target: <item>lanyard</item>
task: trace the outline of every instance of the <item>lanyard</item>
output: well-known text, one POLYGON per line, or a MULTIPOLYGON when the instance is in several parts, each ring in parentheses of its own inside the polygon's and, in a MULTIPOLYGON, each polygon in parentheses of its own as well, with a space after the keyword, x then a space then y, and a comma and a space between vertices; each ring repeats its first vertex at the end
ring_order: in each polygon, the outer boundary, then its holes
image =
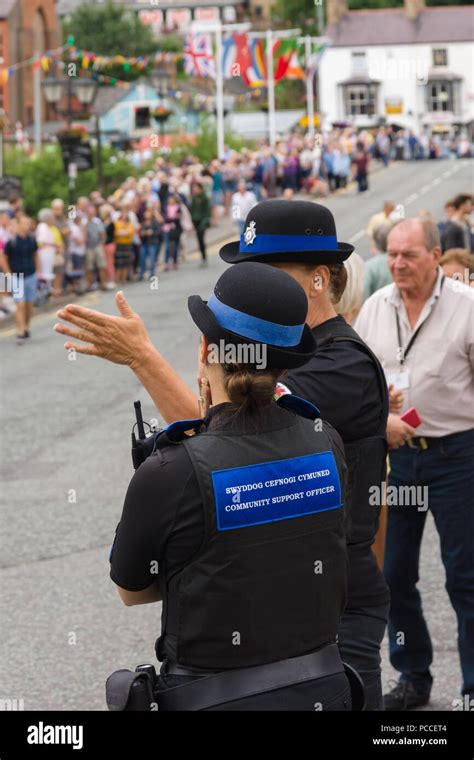
MULTIPOLYGON (((423 321, 411 336, 405 349, 402 348, 401 331, 399 316, 397 309, 395 309, 396 323, 397 327, 398 347, 400 367, 403 367, 404 362, 421 329, 427 320, 428 317, 423 321)), ((445 280, 445 276, 443 274, 440 285, 440 294, 445 280)), ((431 312, 432 313, 436 304, 435 304, 431 312)), ((436 302, 439 300, 439 295, 436 302)))

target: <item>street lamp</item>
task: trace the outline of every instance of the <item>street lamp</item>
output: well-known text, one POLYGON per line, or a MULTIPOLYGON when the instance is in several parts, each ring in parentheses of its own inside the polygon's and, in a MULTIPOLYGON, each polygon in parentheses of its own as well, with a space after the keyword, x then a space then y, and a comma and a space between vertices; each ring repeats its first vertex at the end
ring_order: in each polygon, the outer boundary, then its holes
POLYGON ((150 77, 153 88, 155 89, 160 100, 160 104, 155 110, 153 114, 155 120, 160 126, 160 130, 162 147, 164 147, 165 139, 165 126, 169 118, 173 112, 164 105, 164 99, 168 92, 168 75, 166 69, 163 67, 159 67, 154 69, 150 77))
POLYGON ((56 105, 60 100, 62 95, 63 87, 63 80, 59 80, 53 77, 47 77, 44 81, 42 85, 44 89, 46 99, 48 103, 56 105))
POLYGON ((80 103, 85 106, 90 106, 93 102, 97 92, 98 88, 97 82, 92 79, 77 79, 75 82, 75 92, 80 103))
MULTIPOLYGON (((86 109, 91 106, 98 91, 98 82, 93 79, 68 77, 61 79, 49 75, 42 83, 46 100, 49 104, 53 105, 57 113, 65 116, 67 127, 71 126, 74 114, 72 101, 74 93, 80 102, 86 109), (62 109, 58 106, 65 91, 67 96, 67 107, 62 109)), ((102 190, 102 159, 100 125, 99 118, 97 115, 96 120, 98 188, 102 190)), ((69 189, 69 199, 71 205, 73 197, 75 185, 76 167, 71 161, 68 165, 69 189)))

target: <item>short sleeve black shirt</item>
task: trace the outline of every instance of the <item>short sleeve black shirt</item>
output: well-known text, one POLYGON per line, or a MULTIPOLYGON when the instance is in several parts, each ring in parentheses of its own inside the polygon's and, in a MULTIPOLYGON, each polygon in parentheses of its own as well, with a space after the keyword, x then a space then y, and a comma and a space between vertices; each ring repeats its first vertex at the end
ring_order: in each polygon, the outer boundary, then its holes
POLYGON ((334 342, 329 345, 320 345, 326 338, 330 337, 337 323, 344 320, 339 316, 328 320, 311 330, 319 346, 314 355, 304 366, 289 371, 287 377, 281 380, 292 392, 314 403, 320 410, 322 419, 328 421, 340 434, 345 443, 367 436, 376 435, 379 429, 382 410, 382 400, 378 377, 372 360, 364 351, 351 341, 334 342))

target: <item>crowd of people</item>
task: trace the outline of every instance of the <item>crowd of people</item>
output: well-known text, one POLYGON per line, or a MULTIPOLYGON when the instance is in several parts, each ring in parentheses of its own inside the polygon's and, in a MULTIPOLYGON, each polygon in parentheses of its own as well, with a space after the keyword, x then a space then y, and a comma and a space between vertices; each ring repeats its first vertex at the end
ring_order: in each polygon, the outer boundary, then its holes
MULTIPOLYGON (((237 234, 243 234, 246 217, 253 206, 265 199, 279 197, 290 199, 297 193, 318 199, 345 187, 351 179, 356 179, 358 192, 368 190, 371 165, 377 161, 386 166, 391 159, 429 157, 431 140, 436 143, 436 155, 468 155, 461 139, 456 142, 434 138, 427 140, 386 127, 359 131, 347 126, 310 137, 295 133, 278 142, 274 150, 264 143, 255 149, 233 150, 226 145, 222 159, 202 163, 192 153, 177 166, 166 156, 158 156, 153 167, 140 178, 128 177, 107 199, 97 190, 78 198, 74 206, 67 208, 61 199, 54 199, 49 207, 40 210, 36 220, 25 218, 22 199, 17 194, 11 197, 7 208, 0 212, 0 272, 23 272, 25 312, 29 314, 33 304, 71 292, 82 293, 95 288, 109 289, 177 268, 185 256, 185 235, 194 235, 201 258, 200 266, 207 266, 206 232, 226 217, 235 222, 237 234)), ((460 208, 447 204, 443 248, 472 253, 467 195, 460 208)), ((366 292, 370 295, 374 271, 383 283, 389 272, 379 256, 366 267, 366 292)), ((372 220, 368 232, 373 254, 382 252, 386 236, 383 230, 377 233, 372 220)), ((28 328, 19 307, 17 317, 19 336, 28 336, 28 328)), ((0 318, 4 317, 12 305, 0 292, 0 318)), ((388 204, 386 223, 394 222, 394 204, 388 204)))

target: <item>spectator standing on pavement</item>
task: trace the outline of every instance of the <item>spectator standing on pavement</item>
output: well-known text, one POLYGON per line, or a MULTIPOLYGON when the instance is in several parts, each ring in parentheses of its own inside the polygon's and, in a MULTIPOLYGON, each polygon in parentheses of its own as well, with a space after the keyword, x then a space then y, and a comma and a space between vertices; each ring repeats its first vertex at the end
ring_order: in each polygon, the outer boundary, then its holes
POLYGON ((358 142, 357 145, 353 161, 354 169, 354 174, 357 184, 359 193, 367 191, 369 187, 368 182, 368 175, 369 159, 367 151, 362 142, 358 142))
POLYGON ((453 201, 449 200, 444 205, 445 219, 439 222, 437 226, 438 226, 439 233, 442 238, 446 225, 452 217, 455 212, 455 207, 454 209, 453 201))
POLYGON ((131 220, 127 206, 124 203, 118 217, 114 219, 115 264, 116 280, 117 284, 123 284, 127 282, 133 261, 133 242, 136 229, 135 224, 131 220))
POLYGON ((453 248, 463 248, 472 253, 474 250, 470 225, 468 220, 472 212, 472 196, 468 194, 459 194, 452 201, 454 211, 450 219, 446 224, 442 233, 441 243, 443 252, 453 248))
POLYGON ((196 182, 191 186, 191 201, 189 209, 196 234, 202 259, 201 266, 207 266, 207 261, 205 235, 206 231, 210 225, 211 211, 211 204, 200 183, 196 182))
POLYGON ((149 275, 150 279, 154 276, 162 238, 161 235, 161 225, 151 209, 145 209, 140 231, 141 243, 139 265, 140 263, 140 274, 139 279, 143 280, 145 275, 147 264, 149 260, 149 275))
POLYGON ((106 273, 109 283, 109 287, 111 288, 115 286, 115 244, 114 233, 115 227, 113 219, 113 208, 108 204, 102 204, 99 209, 99 216, 104 227, 105 236, 104 245, 104 251, 106 259, 106 273))
POLYGON ((85 277, 86 238, 85 227, 85 221, 77 217, 69 220, 68 249, 68 264, 72 272, 82 272, 85 277))
POLYGON ((384 165, 386 168, 389 164, 391 144, 389 136, 385 128, 381 127, 377 135, 375 140, 378 153, 378 156, 384 165))
POLYGON ((392 277, 388 266, 387 249, 387 239, 392 225, 383 225, 377 227, 373 234, 374 243, 377 253, 365 262, 364 285, 364 300, 368 299, 373 293, 392 282, 392 277))
POLYGON ((67 250, 67 242, 69 234, 69 227, 68 220, 64 213, 64 202, 60 199, 54 199, 51 204, 51 209, 53 214, 54 224, 61 234, 63 241, 64 249, 67 250))
MULTIPOLYGON (((7 213, 3 211, 0 214, 0 273, 3 272, 1 261, 4 260, 1 255, 4 252, 6 244, 14 232, 13 228, 15 224, 11 219, 7 213)), ((10 312, 8 301, 8 298, 5 298, 6 290, 0 288, 0 319, 6 318, 10 312)))
POLYGON ((42 279, 53 291, 53 295, 60 295, 61 291, 58 281, 58 273, 54 271, 58 264, 58 260, 57 256, 60 256, 62 244, 58 238, 59 232, 55 226, 53 214, 50 209, 42 209, 38 214, 38 219, 39 223, 36 229, 36 239, 38 247, 39 263, 39 272, 42 279))
POLYGON ((454 248, 445 252, 440 259, 440 263, 446 276, 462 282, 470 287, 474 287, 474 256, 464 249, 458 248, 454 248))
POLYGON ((219 219, 220 211, 223 204, 224 195, 223 194, 223 181, 221 164, 218 159, 214 159, 211 163, 210 170, 212 178, 212 213, 211 217, 213 226, 217 226, 219 219))
POLYGON ((86 239, 86 279, 88 288, 92 289, 96 271, 98 277, 100 288, 106 290, 106 259, 104 250, 105 236, 105 232, 103 224, 96 214, 96 210, 94 204, 88 204, 86 211, 85 235, 86 239))
POLYGON ((181 199, 178 195, 174 194, 169 197, 166 209, 165 222, 163 226, 163 230, 166 234, 165 262, 163 270, 168 272, 170 259, 174 270, 178 269, 178 257, 179 245, 182 232, 181 213, 181 199))
POLYGON ((244 180, 240 180, 238 184, 238 191, 232 196, 231 207, 231 216, 237 223, 239 235, 242 235, 244 231, 246 218, 251 209, 257 204, 257 198, 254 192, 247 189, 247 185, 244 180))
POLYGON ((423 422, 416 430, 408 431, 396 448, 391 450, 389 484, 397 489, 416 487, 416 497, 402 506, 388 506, 388 522, 384 572, 392 592, 389 624, 390 656, 392 666, 401 673, 399 683, 384 699, 387 710, 405 710, 427 704, 432 684, 430 669, 433 657, 432 644, 422 610, 420 593, 417 588, 420 550, 427 508, 431 510, 440 539, 441 554, 446 574, 446 587, 458 621, 458 643, 463 679, 462 693, 474 697, 474 557, 472 546, 474 531, 473 495, 474 491, 474 337, 474 297, 471 289, 444 276, 439 264, 441 250, 436 224, 406 218, 391 230, 388 240, 388 259, 394 282, 374 294, 364 305, 355 324, 357 331, 368 343, 383 364, 389 384, 403 393, 402 411, 415 407, 423 422))
POLYGON ((383 210, 371 216, 367 226, 367 233, 370 243, 370 253, 377 253, 377 248, 374 241, 374 233, 377 228, 381 226, 391 226, 396 221, 395 204, 391 201, 384 201, 383 210))
POLYGON ((37 274, 39 263, 37 251, 38 247, 35 238, 31 233, 31 219, 26 216, 20 216, 17 221, 16 234, 6 243, 5 252, 1 266, 5 273, 12 275, 12 287, 13 297, 16 304, 16 310, 15 314, 17 333, 17 342, 20 344, 30 337, 29 326, 37 293, 37 274))

